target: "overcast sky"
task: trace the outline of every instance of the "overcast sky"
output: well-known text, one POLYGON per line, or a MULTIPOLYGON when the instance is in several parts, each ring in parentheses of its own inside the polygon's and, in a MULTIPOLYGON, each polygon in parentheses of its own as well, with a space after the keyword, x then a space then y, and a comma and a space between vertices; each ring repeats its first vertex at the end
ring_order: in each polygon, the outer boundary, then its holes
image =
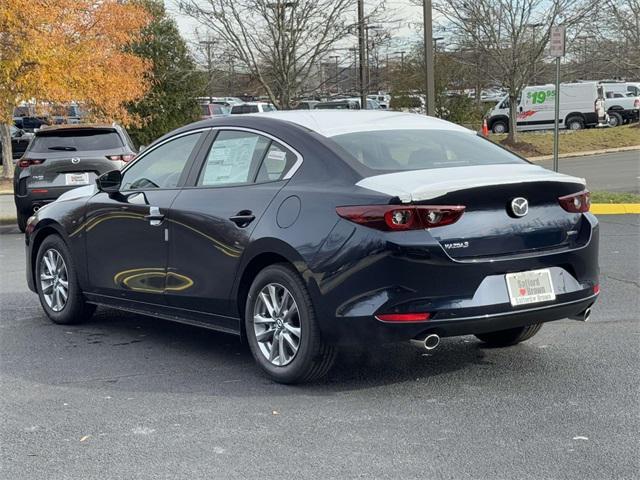
MULTIPOLYGON (((404 49, 410 41, 421 38, 422 32, 421 26, 417 26, 412 23, 422 21, 422 8, 411 4, 410 0, 386 0, 386 4, 388 11, 386 18, 390 20, 394 20, 393 24, 389 24, 385 25, 385 22, 375 22, 393 28, 393 41, 389 48, 389 53, 400 49, 404 49)), ((195 28, 199 26, 195 21, 187 16, 180 13, 177 7, 177 0, 165 0, 165 4, 168 11, 175 18, 183 36, 190 41, 194 41, 196 37, 195 32, 195 28)), ((354 35, 353 39, 347 40, 345 45, 340 45, 340 47, 353 47, 357 41, 354 35)), ((365 10, 367 4, 367 0, 365 0, 365 10)), ((198 28, 202 31, 202 26, 198 28)), ((356 13, 354 10, 354 18, 356 13)))

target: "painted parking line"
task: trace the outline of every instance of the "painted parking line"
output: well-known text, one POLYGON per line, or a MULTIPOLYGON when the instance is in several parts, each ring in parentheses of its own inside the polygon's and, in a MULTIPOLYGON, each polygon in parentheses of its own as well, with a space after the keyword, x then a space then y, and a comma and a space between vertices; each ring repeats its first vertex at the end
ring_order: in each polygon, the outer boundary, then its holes
POLYGON ((631 203, 609 204, 597 203, 591 205, 590 212, 597 215, 618 214, 640 214, 640 203, 631 203))

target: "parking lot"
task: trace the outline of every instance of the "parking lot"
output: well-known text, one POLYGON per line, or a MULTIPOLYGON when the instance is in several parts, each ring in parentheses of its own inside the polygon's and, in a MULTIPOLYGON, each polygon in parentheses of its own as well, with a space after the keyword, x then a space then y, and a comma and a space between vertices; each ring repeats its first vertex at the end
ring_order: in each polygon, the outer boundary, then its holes
POLYGON ((639 416, 640 304, 638 252, 640 223, 638 216, 601 216, 601 298, 589 323, 565 320, 546 325, 534 339, 510 349, 484 349, 474 337, 447 338, 430 356, 405 344, 343 352, 328 378, 320 383, 292 387, 275 384, 260 374, 247 348, 230 336, 102 308, 89 324, 69 327, 53 325, 41 311, 36 295, 27 290, 24 275, 23 240, 14 227, 4 227, 0 236, 0 358, 2 427, 1 477, 9 479, 120 478, 375 478, 636 479, 640 466, 639 416))

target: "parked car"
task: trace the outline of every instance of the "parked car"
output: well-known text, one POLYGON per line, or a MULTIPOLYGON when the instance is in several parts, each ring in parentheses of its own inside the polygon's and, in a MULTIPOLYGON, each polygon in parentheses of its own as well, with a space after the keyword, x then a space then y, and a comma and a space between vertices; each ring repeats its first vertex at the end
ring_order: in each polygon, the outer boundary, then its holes
POLYGON ((50 118, 43 116, 32 116, 28 117, 22 117, 14 121, 15 126, 20 129, 31 133, 38 129, 51 124, 50 118))
POLYGON ((387 94, 371 94, 367 96, 369 99, 377 101, 379 105, 379 108, 384 109, 388 109, 391 98, 391 96, 387 94))
POLYGON ((249 102, 241 104, 233 105, 230 113, 233 115, 239 114, 256 113, 275 111, 277 109, 273 104, 265 102, 249 102))
POLYGON ((347 99, 348 100, 336 100, 324 102, 321 102, 315 105, 315 110, 329 110, 355 110, 360 109, 360 103, 356 101, 347 99))
MULTIPOLYGON (((17 128, 14 126, 10 126, 10 130, 12 151, 12 157, 14 161, 18 159, 22 156, 33 136, 33 134, 17 128)), ((0 154, 0 166, 3 162, 2 155, 0 154)), ((2 142, 0 138, 0 152, 2 151, 2 142)))
POLYGON ((20 160, 16 163, 14 175, 14 196, 17 212, 17 222, 20 230, 24 231, 28 217, 39 208, 55 200, 62 194, 81 185, 93 183, 98 176, 115 168, 120 168, 134 157, 135 150, 131 141, 125 130, 117 125, 59 125, 38 130, 20 160))
MULTIPOLYGON (((560 100, 559 127, 573 130, 577 130, 598 124, 598 116, 595 110, 595 102, 599 95, 597 82, 580 82, 576 83, 564 83, 560 85, 560 100)), ((523 89, 517 108, 517 129, 522 131, 531 130, 537 130, 553 128, 555 116, 555 85, 549 85, 528 86, 523 89)), ((488 128, 495 133, 507 133, 509 126, 509 99, 506 95, 490 112, 487 119, 488 128)))
POLYGON ((76 124, 80 123, 83 119, 84 115, 79 106, 75 105, 59 105, 53 107, 51 111, 51 123, 55 125, 64 124, 76 124))
POLYGON ((295 109, 300 110, 311 110, 315 108, 315 106, 319 104, 321 102, 314 100, 302 100, 296 104, 295 109))
POLYGON ((529 339, 539 331, 543 323, 569 317, 586 319, 598 296, 598 221, 589 211, 589 196, 583 179, 560 174, 528 162, 464 128, 442 120, 418 115, 384 111, 332 112, 312 110, 225 117, 190 124, 159 139, 122 170, 107 172, 93 184, 65 193, 58 200, 38 210, 26 228, 27 280, 49 318, 59 324, 78 323, 88 318, 100 304, 245 337, 256 362, 274 380, 285 383, 308 381, 326 373, 334 361, 337 345, 370 344, 412 340, 428 350, 436 347, 441 337, 473 334, 488 345, 504 347, 529 339))
POLYGON ((627 96, 624 93, 606 90, 606 85, 604 85, 605 89, 605 101, 604 99, 605 109, 609 118, 609 125, 613 127, 621 125, 630 122, 639 120, 640 104, 640 97, 627 96))
POLYGON ((208 104, 201 104, 201 119, 213 118, 219 116, 224 116, 230 114, 230 107, 222 104, 216 103, 212 103, 208 104))

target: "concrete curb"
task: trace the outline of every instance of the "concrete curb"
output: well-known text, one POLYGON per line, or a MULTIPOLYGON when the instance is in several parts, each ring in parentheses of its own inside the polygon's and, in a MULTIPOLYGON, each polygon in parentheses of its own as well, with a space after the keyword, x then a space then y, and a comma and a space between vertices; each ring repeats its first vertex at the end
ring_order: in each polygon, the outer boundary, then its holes
POLYGON ((598 204, 592 204, 590 208, 590 212, 597 215, 618 214, 640 214, 640 203, 611 204, 605 204, 602 203, 598 204))
MULTIPOLYGON (((559 154, 558 158, 568 158, 586 156, 614 153, 630 151, 640 150, 640 145, 636 146, 632 146, 622 147, 607 149, 587 151, 579 152, 567 153, 559 154)), ((535 162, 539 161, 552 160, 554 155, 543 155, 545 156, 529 157, 525 157, 530 161, 535 162)))

